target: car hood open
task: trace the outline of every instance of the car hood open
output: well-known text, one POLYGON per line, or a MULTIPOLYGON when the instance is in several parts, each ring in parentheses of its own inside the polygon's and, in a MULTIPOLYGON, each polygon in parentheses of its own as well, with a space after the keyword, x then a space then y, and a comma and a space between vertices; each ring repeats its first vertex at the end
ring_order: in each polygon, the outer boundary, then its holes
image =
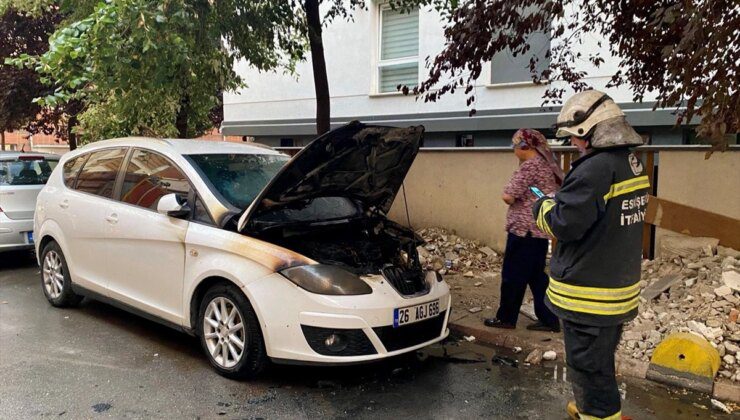
POLYGON ((367 211, 387 214, 406 175, 417 154, 423 137, 424 126, 402 128, 368 125, 354 121, 346 125, 331 131, 315 139, 295 155, 268 184, 239 219, 238 230, 243 231, 248 225, 251 218, 272 210, 282 208, 298 201, 322 197, 346 197, 355 200, 367 211))

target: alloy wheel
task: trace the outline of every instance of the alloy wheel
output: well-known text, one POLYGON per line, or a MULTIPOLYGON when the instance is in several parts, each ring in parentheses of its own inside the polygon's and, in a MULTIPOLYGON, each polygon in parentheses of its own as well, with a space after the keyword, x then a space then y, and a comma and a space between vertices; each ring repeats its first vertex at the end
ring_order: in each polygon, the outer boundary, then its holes
POLYGON ((57 299, 62 294, 64 285, 64 274, 61 256, 56 251, 52 250, 45 255, 42 269, 43 273, 44 286, 48 296, 52 299, 57 299))
POLYGON ((214 361, 223 368, 230 368, 236 365, 242 358, 245 352, 246 342, 246 330, 241 313, 234 303, 227 298, 219 296, 210 301, 206 309, 203 320, 203 334, 209 352, 214 361))

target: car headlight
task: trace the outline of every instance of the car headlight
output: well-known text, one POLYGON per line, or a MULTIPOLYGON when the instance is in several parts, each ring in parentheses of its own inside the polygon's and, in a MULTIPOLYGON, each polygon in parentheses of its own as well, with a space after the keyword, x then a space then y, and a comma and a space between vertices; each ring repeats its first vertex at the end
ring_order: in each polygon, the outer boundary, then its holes
POLYGON ((372 288, 364 281, 354 274, 337 266, 318 264, 292 267, 279 271, 282 275, 300 287, 310 292, 325 295, 360 295, 372 293, 372 288))

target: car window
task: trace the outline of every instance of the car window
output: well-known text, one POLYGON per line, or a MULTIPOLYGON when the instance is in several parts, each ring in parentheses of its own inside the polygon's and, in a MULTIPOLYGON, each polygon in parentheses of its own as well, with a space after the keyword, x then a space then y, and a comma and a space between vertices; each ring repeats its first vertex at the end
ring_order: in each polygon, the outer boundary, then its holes
POLYGON ((130 159, 126 170, 121 193, 121 200, 127 203, 150 209, 156 210, 159 199, 163 196, 172 193, 176 193, 186 200, 191 187, 187 178, 170 160, 158 153, 140 149, 135 149, 130 159))
POLYGON ((231 205, 240 209, 246 209, 260 192, 285 164, 290 159, 282 155, 254 154, 199 154, 187 156, 193 164, 204 176, 207 182, 231 205))
POLYGON ((42 157, 28 156, 30 157, 21 157, 17 160, 9 161, 0 161, 0 185, 42 185, 47 182, 53 170, 59 162, 56 160, 46 160, 42 157))
POLYGON ((114 189, 116 177, 121 166, 126 152, 125 148, 117 148, 115 149, 108 149, 92 152, 79 175, 75 187, 76 190, 108 198, 112 198, 114 189))
POLYGON ((65 185, 70 188, 74 188, 74 184, 77 175, 80 169, 86 160, 89 156, 89 154, 85 154, 69 160, 64 164, 63 169, 63 177, 65 185))
POLYGON ((193 213, 193 220, 203 223, 209 224, 213 224, 213 222, 206 207, 201 199, 196 195, 194 208, 193 213))

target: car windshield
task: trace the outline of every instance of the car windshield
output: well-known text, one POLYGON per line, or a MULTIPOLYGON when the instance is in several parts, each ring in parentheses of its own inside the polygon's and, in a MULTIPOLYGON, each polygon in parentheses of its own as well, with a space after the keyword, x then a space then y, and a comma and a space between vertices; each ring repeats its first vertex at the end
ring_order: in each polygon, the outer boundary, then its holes
POLYGON ((187 156, 196 168, 203 174, 205 178, 220 195, 231 205, 240 209, 246 209, 266 185, 273 178, 289 159, 287 156, 262 154, 194 154, 187 156))
POLYGON ((31 157, 27 158, 23 157, 18 160, 6 161, 0 161, 0 185, 42 185, 47 182, 53 170, 59 162, 56 160, 46 160, 41 157, 31 157))

